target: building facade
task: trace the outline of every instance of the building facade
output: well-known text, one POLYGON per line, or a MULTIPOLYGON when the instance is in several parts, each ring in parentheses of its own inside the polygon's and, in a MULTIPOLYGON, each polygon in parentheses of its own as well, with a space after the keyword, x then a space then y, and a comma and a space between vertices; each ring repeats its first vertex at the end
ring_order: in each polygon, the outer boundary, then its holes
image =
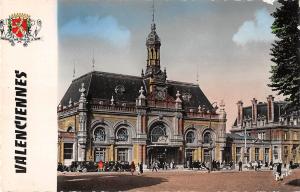
POLYGON ((292 161, 300 164, 300 111, 295 109, 291 110, 286 107, 288 103, 281 101, 274 101, 274 96, 270 95, 266 98, 266 102, 258 102, 255 98, 251 101, 252 105, 244 107, 242 101, 237 102, 237 110, 238 112, 236 120, 231 130, 231 134, 227 134, 227 150, 231 156, 233 161, 237 162, 241 160, 245 162, 260 160, 264 162, 277 162, 288 163, 292 161))
POLYGON ((210 102, 197 84, 167 80, 167 74, 166 70, 161 71, 160 56, 161 41, 156 32, 156 26, 154 21, 151 25, 151 31, 146 39, 147 57, 146 68, 139 77, 112 73, 93 71, 73 80, 58 106, 58 162, 68 165, 73 161, 126 161, 143 162, 148 165, 155 161, 173 162, 181 167, 189 160, 209 161, 213 159, 220 161, 224 159, 226 116, 223 103, 220 104, 219 111, 210 102))

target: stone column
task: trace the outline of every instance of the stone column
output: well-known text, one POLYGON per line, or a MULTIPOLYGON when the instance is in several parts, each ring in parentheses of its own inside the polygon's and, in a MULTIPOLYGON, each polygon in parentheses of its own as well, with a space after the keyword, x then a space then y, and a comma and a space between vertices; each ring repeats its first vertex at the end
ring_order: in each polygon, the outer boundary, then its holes
POLYGON ((202 162, 202 148, 200 147, 198 147, 198 160, 202 162))
POLYGON ((81 94, 79 101, 79 105, 78 109, 79 113, 79 122, 78 141, 79 146, 78 153, 78 160, 81 161, 85 161, 86 159, 86 148, 87 130, 87 110, 86 105, 87 103, 85 93, 86 89, 84 87, 84 83, 82 83, 80 88, 79 91, 81 94))
MULTIPOLYGON (((133 152, 132 148, 128 148, 128 160, 130 164, 134 159, 132 158, 133 154, 133 152)), ((137 164, 137 162, 134 163, 137 164)))
POLYGON ((147 150, 146 145, 143 145, 143 163, 146 164, 147 158, 147 150))
POLYGON ((183 164, 184 162, 184 147, 179 147, 179 164, 183 164))

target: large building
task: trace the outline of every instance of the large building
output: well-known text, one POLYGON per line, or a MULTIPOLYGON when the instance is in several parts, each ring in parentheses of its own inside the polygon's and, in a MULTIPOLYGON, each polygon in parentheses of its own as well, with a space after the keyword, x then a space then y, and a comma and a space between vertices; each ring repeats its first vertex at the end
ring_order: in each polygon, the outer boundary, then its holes
POLYGON ((231 134, 228 134, 228 140, 227 142, 229 154, 231 154, 232 160, 236 162, 241 160, 245 162, 260 160, 264 162, 279 162, 288 163, 292 161, 300 164, 300 111, 286 107, 288 103, 281 101, 274 101, 274 97, 270 95, 266 98, 266 102, 258 102, 255 98, 251 101, 252 105, 244 107, 242 101, 237 102, 237 111, 238 111, 236 120, 231 130, 231 134))
POLYGON ((224 158, 226 119, 226 114, 222 102, 218 113, 197 84, 167 80, 167 74, 166 70, 161 71, 160 54, 161 41, 156 32, 156 26, 154 21, 151 25, 151 31, 146 39, 147 57, 146 70, 139 76, 133 76, 103 72, 93 71, 73 80, 58 106, 58 162, 69 164, 73 161, 128 161, 143 162, 148 165, 154 161, 176 162, 175 164, 183 166, 186 162, 192 160, 209 161, 213 159, 221 162, 224 158))

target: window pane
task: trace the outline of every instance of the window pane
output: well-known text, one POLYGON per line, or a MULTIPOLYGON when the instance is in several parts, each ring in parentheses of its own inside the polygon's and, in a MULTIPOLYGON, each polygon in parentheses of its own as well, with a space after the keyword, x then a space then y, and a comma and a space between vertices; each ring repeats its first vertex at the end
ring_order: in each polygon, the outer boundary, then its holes
POLYGON ((155 127, 154 127, 151 132, 150 138, 152 142, 157 142, 162 139, 165 139, 166 137, 166 128, 164 126, 160 125, 155 127))
POLYGON ((194 143, 195 138, 194 133, 193 131, 189 131, 186 135, 186 142, 189 143, 194 143))
POLYGON ((211 134, 208 132, 204 134, 204 143, 210 143, 211 139, 211 134))
POLYGON ((96 128, 96 130, 94 132, 94 137, 96 142, 99 141, 105 141, 105 135, 106 137, 105 130, 104 128, 96 128))
POLYGON ((120 129, 119 129, 117 133, 117 137, 118 141, 128 141, 128 134, 127 129, 123 128, 122 128, 120 129))
POLYGON ((73 143, 64 143, 64 159, 72 159, 73 147, 73 143))

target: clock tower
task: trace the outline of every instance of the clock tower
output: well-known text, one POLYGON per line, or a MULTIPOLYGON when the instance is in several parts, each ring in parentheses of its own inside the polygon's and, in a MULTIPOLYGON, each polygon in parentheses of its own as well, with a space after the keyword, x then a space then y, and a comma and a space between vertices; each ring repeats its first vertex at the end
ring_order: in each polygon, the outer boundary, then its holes
POLYGON ((166 98, 167 92, 166 80, 167 76, 166 74, 166 70, 162 71, 160 67, 160 48, 161 44, 160 39, 156 31, 156 25, 154 21, 154 12, 153 10, 151 29, 151 31, 148 36, 146 40, 147 54, 147 61, 145 74, 142 74, 143 77, 149 84, 148 92, 156 95, 156 98, 162 100, 166 98))

